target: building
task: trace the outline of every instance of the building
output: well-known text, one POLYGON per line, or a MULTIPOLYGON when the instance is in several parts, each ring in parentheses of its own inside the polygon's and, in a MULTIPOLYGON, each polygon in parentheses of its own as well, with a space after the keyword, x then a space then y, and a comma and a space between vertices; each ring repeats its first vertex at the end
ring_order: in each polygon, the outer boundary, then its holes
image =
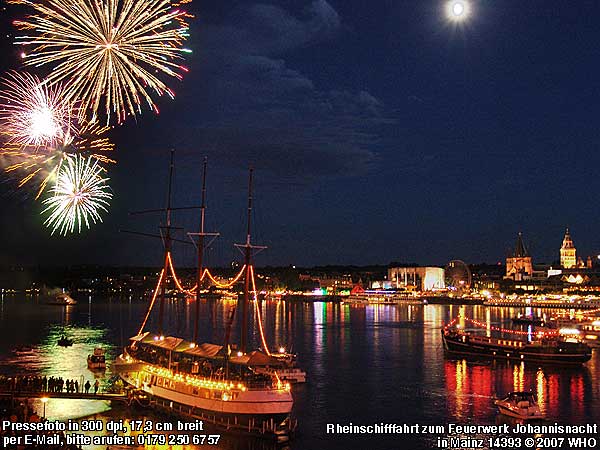
POLYGON ((532 258, 529 254, 522 238, 522 233, 519 232, 514 252, 506 259, 506 274, 505 278, 510 278, 517 281, 520 281, 529 277, 533 274, 532 258))
POLYGON ((388 280, 391 284, 391 287, 396 289, 405 288, 415 288, 422 291, 428 291, 445 288, 445 269, 437 267, 419 267, 413 266, 411 267, 392 267, 388 269, 388 280))
POLYGON ((567 227, 560 251, 560 264, 562 268, 567 269, 573 268, 577 267, 576 250, 568 229, 567 227))

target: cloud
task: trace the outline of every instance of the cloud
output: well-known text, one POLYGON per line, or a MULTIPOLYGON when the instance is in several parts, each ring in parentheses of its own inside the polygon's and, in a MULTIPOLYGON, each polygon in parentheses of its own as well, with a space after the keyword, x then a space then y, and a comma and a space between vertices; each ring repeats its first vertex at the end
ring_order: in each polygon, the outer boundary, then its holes
POLYGON ((201 30, 205 51, 211 51, 215 50, 228 53, 266 55, 275 55, 335 36, 341 30, 341 20, 336 11, 324 0, 319 0, 311 3, 306 9, 302 17, 295 17, 279 6, 261 3, 235 9, 225 23, 217 25, 207 25, 201 30))
POLYGON ((298 17, 277 5, 260 3, 237 9, 221 23, 202 26, 198 42, 201 56, 198 79, 192 82, 192 95, 187 97, 194 103, 185 108, 194 112, 183 125, 188 135, 191 128, 194 148, 212 146, 216 148, 215 157, 244 166, 251 164, 273 170, 284 176, 330 175, 353 175, 372 168, 377 161, 377 155, 373 147, 379 139, 372 129, 387 120, 383 103, 367 91, 322 90, 298 69, 290 67, 294 50, 328 41, 336 37, 343 29, 340 17, 326 0, 312 1, 298 17))

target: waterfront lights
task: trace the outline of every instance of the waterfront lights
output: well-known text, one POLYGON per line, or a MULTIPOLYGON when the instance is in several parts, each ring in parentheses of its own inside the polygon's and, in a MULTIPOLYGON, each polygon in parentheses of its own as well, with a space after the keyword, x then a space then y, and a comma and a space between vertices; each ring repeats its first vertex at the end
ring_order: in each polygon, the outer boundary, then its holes
POLYGON ((455 22, 462 22, 466 20, 469 16, 471 11, 470 5, 467 0, 451 0, 446 3, 446 15, 449 20, 455 22))
POLYGON ((283 347, 279 347, 279 353, 283 354, 284 352, 285 354, 285 347, 281 346, 283 347))
POLYGON ((239 352, 238 350, 237 355, 239 357, 243 356, 243 354, 240 350, 239 352))

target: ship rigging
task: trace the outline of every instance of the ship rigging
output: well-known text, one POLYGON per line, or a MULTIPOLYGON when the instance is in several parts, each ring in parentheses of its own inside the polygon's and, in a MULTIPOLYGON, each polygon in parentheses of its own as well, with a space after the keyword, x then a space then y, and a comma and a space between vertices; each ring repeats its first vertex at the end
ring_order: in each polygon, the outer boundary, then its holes
POLYGON ((164 246, 163 266, 144 318, 137 334, 116 361, 115 366, 122 379, 131 386, 149 395, 155 407, 163 407, 231 429, 252 434, 273 436, 279 441, 287 440, 297 425, 291 416, 293 401, 290 384, 281 380, 276 371, 260 370, 281 364, 281 359, 271 354, 267 345, 258 301, 252 256, 267 247, 253 245, 251 237, 252 193, 253 170, 249 175, 246 243, 235 245, 244 253, 244 264, 238 274, 226 283, 219 282, 204 265, 204 252, 207 237, 217 238, 218 233, 205 233, 206 189, 206 159, 203 168, 202 198, 199 233, 189 233, 191 239, 196 235, 197 259, 198 265, 195 287, 186 290, 176 275, 172 257, 173 227, 171 223, 171 211, 175 209, 198 209, 198 207, 172 208, 171 199, 173 168, 173 153, 171 153, 165 227, 161 227, 161 236, 164 246), (199 325, 201 292, 208 283, 221 288, 232 286, 244 277, 244 294, 238 301, 239 305, 232 308, 227 322, 224 344, 199 343, 199 325), (179 337, 165 335, 164 322, 166 285, 169 275, 179 291, 196 297, 193 339, 189 341, 179 337), (261 350, 249 351, 248 332, 248 309, 252 302, 261 342, 261 350), (238 346, 230 342, 231 327, 238 308, 241 309, 241 328, 238 346), (158 329, 156 333, 146 330, 149 318, 159 296, 158 329))

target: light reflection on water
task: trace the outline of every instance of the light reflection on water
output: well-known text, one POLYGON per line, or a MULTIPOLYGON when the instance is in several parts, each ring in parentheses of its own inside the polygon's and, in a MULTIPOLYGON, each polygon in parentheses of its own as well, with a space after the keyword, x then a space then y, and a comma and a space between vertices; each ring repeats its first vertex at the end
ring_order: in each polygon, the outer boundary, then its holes
MULTIPOLYGON (((511 390, 531 390, 537 394, 542 411, 552 420, 568 423, 598 422, 600 418, 600 359, 596 351, 587 366, 579 368, 538 367, 534 364, 502 362, 479 362, 444 359, 440 330, 441 326, 459 314, 474 318, 487 324, 482 333, 491 334, 491 327, 510 327, 511 318, 525 310, 474 306, 406 305, 400 306, 378 305, 369 307, 330 303, 291 303, 274 300, 261 304, 268 342, 291 349, 298 354, 300 364, 308 373, 308 384, 294 387, 295 414, 300 424, 299 436, 290 444, 291 449, 329 449, 396 448, 396 436, 379 436, 377 440, 354 436, 329 435, 325 433, 327 423, 370 424, 376 422, 443 424, 448 422, 495 423, 496 415, 493 399, 511 390)), ((5 336, 0 343, 0 374, 25 373, 93 381, 96 375, 87 369, 86 357, 98 345, 106 349, 109 368, 100 378, 104 386, 111 375, 110 363, 130 336, 135 335, 147 303, 129 299, 77 298, 78 304, 70 308, 42 305, 30 297, 3 296, 0 300, 0 326, 5 336), (25 344, 34 346, 34 356, 16 357, 10 353, 12 348, 25 344), (64 333, 75 341, 72 347, 62 348, 55 344, 64 333)), ((111 410, 107 402, 51 399, 46 406, 47 417, 63 419, 96 415, 101 418, 142 417, 149 412, 111 410)), ((233 302, 208 302, 201 305, 200 333, 203 340, 220 342, 225 334, 224 325, 233 302)), ((195 301, 170 301, 164 306, 169 315, 165 322, 172 332, 189 339, 193 332, 195 301)), ((217 449, 271 449, 271 444, 224 436, 217 449)), ((432 442, 422 438, 411 442, 412 449, 431 447, 432 442)), ((156 327, 156 317, 152 317, 149 328, 156 327)), ((258 344, 258 336, 255 329, 251 335, 258 344)), ((541 316, 545 311, 535 309, 533 313, 541 316)), ((164 420, 157 414, 153 420, 164 420)))

